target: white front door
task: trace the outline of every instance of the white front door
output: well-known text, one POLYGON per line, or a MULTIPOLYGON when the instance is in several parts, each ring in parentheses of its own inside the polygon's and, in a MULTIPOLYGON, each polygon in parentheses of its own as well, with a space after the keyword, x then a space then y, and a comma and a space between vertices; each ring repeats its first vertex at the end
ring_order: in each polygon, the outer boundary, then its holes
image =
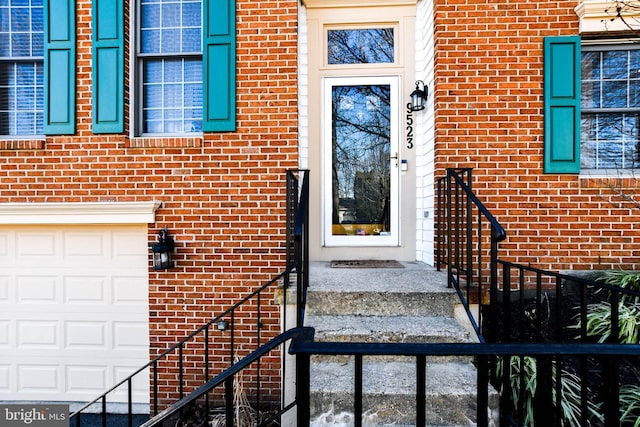
POLYGON ((322 156, 324 246, 398 246, 400 242, 399 207, 399 128, 398 124, 400 76, 368 76, 364 77, 327 77, 323 79, 323 129, 322 156))

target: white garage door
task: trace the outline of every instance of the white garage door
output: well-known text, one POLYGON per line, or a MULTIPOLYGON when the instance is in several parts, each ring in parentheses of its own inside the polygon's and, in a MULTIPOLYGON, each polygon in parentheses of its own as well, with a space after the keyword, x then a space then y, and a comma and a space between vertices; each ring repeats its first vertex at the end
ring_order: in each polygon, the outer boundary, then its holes
MULTIPOLYGON (((53 401, 79 402, 91 400, 101 394, 117 382, 148 362, 148 254, 146 225, 18 225, 4 226, 0 227, 0 400, 53 401)), ((142 375, 134 384, 134 397, 137 402, 149 403, 148 376, 142 375)), ((126 393, 122 390, 118 400, 126 402, 126 393)))

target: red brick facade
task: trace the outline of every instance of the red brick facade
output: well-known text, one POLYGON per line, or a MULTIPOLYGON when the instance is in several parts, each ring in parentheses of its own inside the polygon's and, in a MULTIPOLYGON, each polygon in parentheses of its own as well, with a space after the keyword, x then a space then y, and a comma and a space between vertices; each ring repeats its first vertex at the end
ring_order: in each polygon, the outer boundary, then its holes
POLYGON ((574 10, 578 1, 511 0, 504 2, 435 0, 435 58, 436 172, 441 173, 446 167, 474 167, 474 189, 507 230, 507 240, 501 244, 501 258, 550 270, 577 269, 638 268, 640 264, 640 205, 623 201, 620 196, 637 194, 639 185, 636 179, 602 179, 573 175, 543 174, 543 40, 544 36, 578 35, 579 19, 574 10))
MULTIPOLYGON (((297 1, 237 0, 237 131, 230 133, 205 133, 203 138, 130 138, 124 134, 92 135, 91 34, 91 1, 81 0, 77 4, 77 133, 72 136, 48 137, 43 141, 0 140, 0 202, 110 202, 161 201, 162 205, 156 213, 156 224, 149 224, 149 243, 155 242, 157 230, 166 226, 176 241, 176 268, 159 272, 150 271, 149 295, 151 356, 158 354, 283 270, 285 263, 285 171, 297 167, 297 1)), ((279 333, 279 307, 272 298, 264 298, 261 319, 267 339, 279 333)), ((130 55, 126 52, 126 88, 129 83, 130 55)), ((279 369, 279 360, 262 369, 279 369)), ((127 97, 125 104, 127 118, 131 107, 127 97)))

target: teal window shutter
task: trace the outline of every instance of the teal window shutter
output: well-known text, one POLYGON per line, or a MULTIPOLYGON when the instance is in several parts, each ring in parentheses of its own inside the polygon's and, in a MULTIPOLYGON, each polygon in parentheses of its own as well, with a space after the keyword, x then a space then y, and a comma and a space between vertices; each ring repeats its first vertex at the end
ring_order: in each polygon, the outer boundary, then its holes
POLYGON ((76 118, 76 43, 75 6, 75 0, 45 0, 45 20, 44 73, 44 133, 48 135, 53 134, 74 134, 76 118))
POLYGON ((204 41, 203 52, 203 130, 211 132, 222 131, 236 131, 236 23, 235 0, 203 0, 203 37, 204 41))
POLYGON ((580 73, 581 69, 580 50, 580 36, 566 36, 562 37, 546 37, 544 41, 544 173, 580 173, 580 73))
POLYGON ((122 133, 124 128, 124 23, 123 0, 93 0, 92 5, 93 22, 92 65, 92 93, 93 133, 122 133))

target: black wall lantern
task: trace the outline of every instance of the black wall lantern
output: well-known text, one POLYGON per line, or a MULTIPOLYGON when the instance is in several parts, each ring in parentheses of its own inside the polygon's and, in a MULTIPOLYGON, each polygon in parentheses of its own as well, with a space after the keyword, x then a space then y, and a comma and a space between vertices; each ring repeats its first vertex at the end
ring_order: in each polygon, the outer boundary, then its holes
POLYGON ((153 257, 153 270, 164 270, 175 267, 172 259, 172 254, 174 247, 174 242, 172 237, 168 235, 168 230, 165 228, 158 232, 158 238, 157 236, 158 243, 151 246, 153 257))
POLYGON ((411 111, 419 111, 424 109, 425 105, 428 95, 428 88, 423 81, 419 80, 415 83, 417 88, 410 94, 411 102, 411 111), (422 85, 422 89, 420 89, 420 85, 422 85))

